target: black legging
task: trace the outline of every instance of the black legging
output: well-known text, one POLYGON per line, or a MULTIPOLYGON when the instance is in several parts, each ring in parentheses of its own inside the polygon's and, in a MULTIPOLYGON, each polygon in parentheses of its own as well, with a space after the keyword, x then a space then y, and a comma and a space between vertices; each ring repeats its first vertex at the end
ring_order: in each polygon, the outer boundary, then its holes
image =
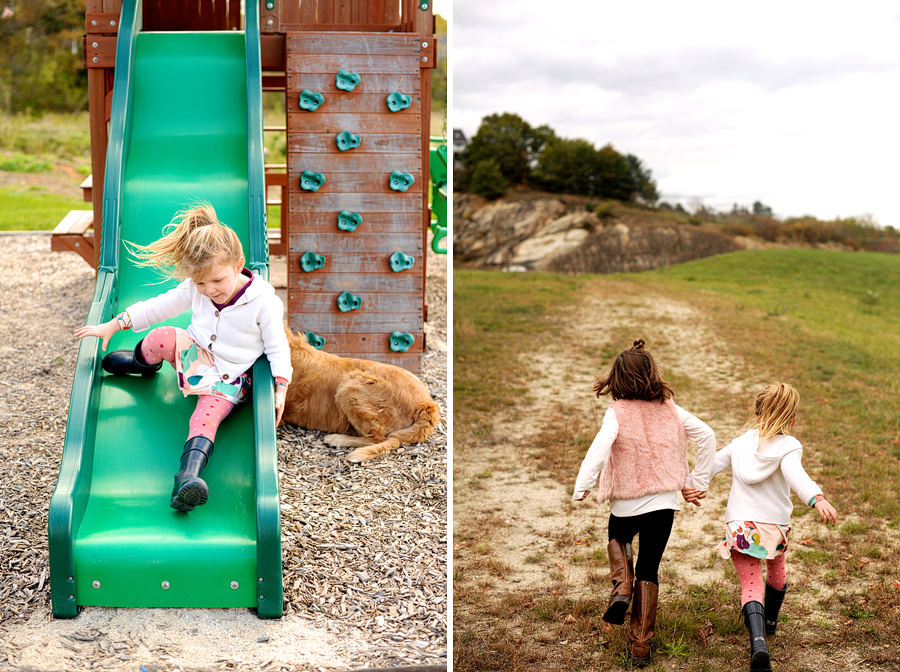
POLYGON ((608 528, 609 540, 615 539, 627 544, 631 543, 636 534, 640 536, 640 550, 635 568, 635 580, 659 584, 658 575, 661 559, 673 526, 674 509, 663 509, 635 516, 625 517, 610 516, 608 528))

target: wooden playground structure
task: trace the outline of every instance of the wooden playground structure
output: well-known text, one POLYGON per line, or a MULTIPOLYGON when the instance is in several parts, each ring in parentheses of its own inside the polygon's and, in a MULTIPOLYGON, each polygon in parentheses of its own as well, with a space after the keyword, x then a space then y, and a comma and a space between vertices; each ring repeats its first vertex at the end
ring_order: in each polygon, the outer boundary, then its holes
MULTIPOLYGON (((285 133, 287 164, 266 164, 267 212, 281 214, 269 219, 269 254, 287 256, 287 308, 290 329, 305 332, 311 343, 332 353, 392 363, 418 373, 425 346, 425 278, 428 232, 434 231, 433 250, 446 231, 446 201, 437 200, 446 183, 446 143, 432 150, 430 132, 432 73, 437 53, 431 0, 262 0, 260 7, 261 56, 263 92, 285 96, 285 123, 262 128, 265 133, 285 133), (444 218, 442 229, 433 226, 429 195, 429 175, 434 179, 435 212, 444 218)), ((92 174, 81 186, 91 209, 70 212, 53 233, 52 250, 77 252, 96 268, 99 262, 103 207, 103 177, 106 166, 121 0, 87 0, 83 54, 89 85, 92 174)), ((144 0, 143 31, 227 31, 243 29, 240 0, 144 0)))

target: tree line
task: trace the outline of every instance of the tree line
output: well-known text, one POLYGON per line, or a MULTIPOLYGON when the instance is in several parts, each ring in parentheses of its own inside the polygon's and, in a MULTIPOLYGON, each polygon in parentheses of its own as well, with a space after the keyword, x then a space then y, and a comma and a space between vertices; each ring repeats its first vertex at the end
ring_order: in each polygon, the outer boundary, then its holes
POLYGON ((484 116, 477 132, 469 142, 462 156, 464 171, 454 178, 457 187, 492 199, 501 197, 510 185, 530 186, 551 192, 612 199, 653 205, 660 197, 650 169, 644 166, 639 158, 631 154, 621 154, 610 144, 597 148, 587 140, 561 138, 547 125, 533 127, 516 114, 504 113, 484 116))
POLYGON ((83 0, 6 0, 0 3, 0 111, 9 114, 31 111, 77 111, 87 103, 87 75, 81 64, 81 38, 84 32, 85 8, 83 0))

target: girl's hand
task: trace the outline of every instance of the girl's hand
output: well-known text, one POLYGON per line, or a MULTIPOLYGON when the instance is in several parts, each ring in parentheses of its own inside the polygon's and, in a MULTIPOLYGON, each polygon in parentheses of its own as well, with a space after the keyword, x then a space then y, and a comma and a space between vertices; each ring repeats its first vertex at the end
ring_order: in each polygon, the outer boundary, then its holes
POLYGON ((108 343, 111 337, 120 330, 120 326, 116 318, 108 322, 97 325, 80 327, 74 334, 79 339, 90 336, 102 338, 102 351, 106 352, 108 343))
POLYGON ((691 488, 683 488, 681 492, 686 502, 692 503, 699 507, 701 506, 699 500, 706 497, 706 491, 701 491, 691 488))
POLYGON ((583 495, 576 501, 582 501, 586 499, 589 493, 589 491, 585 491, 581 494, 583 495))
POLYGON ((276 412, 276 426, 278 426, 281 422, 284 409, 285 401, 287 390, 287 386, 279 383, 275 387, 274 403, 276 412))
POLYGON ((837 519, 837 513, 833 506, 826 500, 823 499, 815 503, 814 507, 819 513, 821 521, 826 523, 835 524, 837 519))

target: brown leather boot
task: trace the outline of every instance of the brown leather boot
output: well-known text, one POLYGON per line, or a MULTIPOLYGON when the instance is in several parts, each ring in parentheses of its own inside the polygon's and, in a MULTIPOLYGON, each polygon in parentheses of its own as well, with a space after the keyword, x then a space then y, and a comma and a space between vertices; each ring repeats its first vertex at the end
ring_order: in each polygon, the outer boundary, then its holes
POLYGON ((635 584, 634 597, 634 602, 631 615, 631 631, 628 635, 629 646, 634 665, 638 667, 644 667, 650 663, 651 653, 650 641, 654 633, 655 629, 658 599, 658 585, 651 582, 639 581, 635 584))
POLYGON ((613 588, 603 620, 613 624, 620 624, 624 623, 626 613, 632 597, 634 577, 632 548, 631 544, 626 544, 619 540, 614 539, 608 542, 608 553, 610 564, 610 577, 613 584, 613 588))

